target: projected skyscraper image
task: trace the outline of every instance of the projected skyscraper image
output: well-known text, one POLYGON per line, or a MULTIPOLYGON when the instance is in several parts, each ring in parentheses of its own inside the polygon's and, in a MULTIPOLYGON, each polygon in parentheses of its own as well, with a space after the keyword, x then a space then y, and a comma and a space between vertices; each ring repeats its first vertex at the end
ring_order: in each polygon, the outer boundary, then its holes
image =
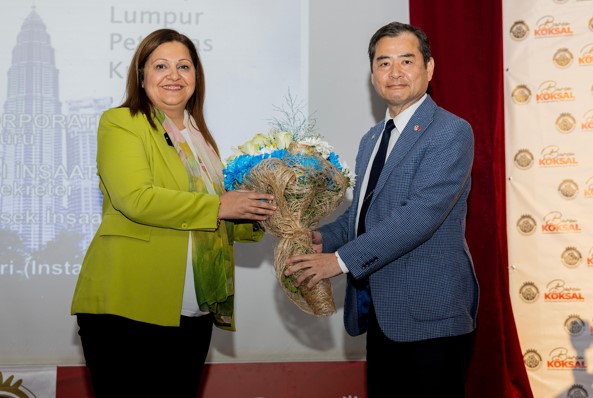
POLYGON ((56 66, 56 52, 51 43, 51 36, 42 18, 33 7, 19 31, 6 78, 7 88, 0 128, 0 252, 6 273, 29 276, 37 272, 59 274, 75 263, 80 263, 81 257, 100 221, 101 198, 95 171, 96 127, 101 112, 112 104, 111 98, 95 99, 91 98, 70 100, 63 103, 60 99, 60 72, 56 66))

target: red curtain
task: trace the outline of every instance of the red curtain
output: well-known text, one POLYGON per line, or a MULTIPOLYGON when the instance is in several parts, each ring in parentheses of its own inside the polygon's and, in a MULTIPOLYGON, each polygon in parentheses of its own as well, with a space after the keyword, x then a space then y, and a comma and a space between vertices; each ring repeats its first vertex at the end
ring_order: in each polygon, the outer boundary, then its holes
POLYGON ((469 398, 514 398, 533 397, 522 357, 509 295, 506 221, 504 119, 502 24, 502 0, 458 0, 437 2, 433 0, 410 0, 410 22, 424 30, 429 38, 435 63, 435 71, 429 90, 437 104, 466 119, 473 127, 475 138, 475 157, 472 175, 473 183, 469 201, 467 236, 481 290, 474 354, 471 365, 467 390, 469 398))

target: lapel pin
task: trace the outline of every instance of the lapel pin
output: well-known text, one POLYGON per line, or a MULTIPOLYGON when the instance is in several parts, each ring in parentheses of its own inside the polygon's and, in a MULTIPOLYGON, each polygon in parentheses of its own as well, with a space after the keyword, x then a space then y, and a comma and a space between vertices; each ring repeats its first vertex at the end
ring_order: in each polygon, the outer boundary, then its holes
POLYGON ((422 129, 421 128, 419 125, 415 125, 413 129, 414 129, 414 131, 418 132, 422 129))

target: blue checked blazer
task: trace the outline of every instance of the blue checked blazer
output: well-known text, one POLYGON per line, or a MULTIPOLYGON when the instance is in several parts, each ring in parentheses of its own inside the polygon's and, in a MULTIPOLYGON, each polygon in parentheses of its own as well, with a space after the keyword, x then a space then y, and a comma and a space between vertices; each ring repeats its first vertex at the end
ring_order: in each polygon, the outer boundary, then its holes
MULTIPOLYGON (((368 277, 372 299, 378 322, 385 335, 395 341, 412 341, 470 333, 475 328, 479 297, 479 288, 465 236, 467 200, 470 191, 474 144, 472 128, 466 121, 441 108, 428 96, 409 121, 388 157, 377 184, 366 218, 366 233, 356 238, 356 216, 360 194, 360 183, 354 188, 353 201, 349 208, 333 222, 318 228, 323 235, 323 252, 337 252, 349 269, 344 308, 344 320, 346 331, 353 336, 366 332, 366 327, 360 324, 356 301, 356 288, 349 277, 359 280, 368 277)), ((361 140, 356 160, 356 175, 362 179, 377 140, 385 123, 381 121, 367 132, 361 140)))

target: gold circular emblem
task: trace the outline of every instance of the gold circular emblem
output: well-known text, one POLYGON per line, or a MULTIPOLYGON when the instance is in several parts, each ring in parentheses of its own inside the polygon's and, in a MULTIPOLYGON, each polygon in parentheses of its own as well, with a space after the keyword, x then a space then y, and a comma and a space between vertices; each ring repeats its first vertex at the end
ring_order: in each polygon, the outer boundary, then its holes
POLYGON ((15 375, 4 372, 0 372, 0 397, 28 398, 36 398, 36 395, 25 385, 28 383, 23 383, 23 379, 19 378, 15 380, 15 375))
POLYGON ((589 20, 588 25, 590 30, 593 31, 593 17, 589 20))
POLYGON ((541 365, 543 361, 541 356, 536 350, 530 349, 531 350, 527 350, 523 356, 524 363, 527 369, 530 370, 534 370, 538 369, 541 365))
POLYGON ((587 391, 583 385, 579 384, 573 384, 569 389, 566 395, 567 398, 578 398, 587 397, 589 396, 587 391))
POLYGON ((529 215, 522 215, 518 221, 516 225, 519 232, 523 235, 530 235, 534 233, 535 232, 537 223, 533 217, 529 215))
POLYGON ((514 163, 518 169, 526 170, 528 169, 533 165, 534 161, 534 158, 530 151, 526 149, 521 149, 515 154, 514 159, 514 163))
POLYGON ((536 285, 532 282, 525 282, 521 287, 519 293, 520 296, 523 301, 527 303, 532 303, 536 301, 538 299, 539 295, 539 290, 536 285))
POLYGON ((564 327, 567 333, 568 333, 572 336, 577 336, 583 333, 585 329, 585 324, 583 320, 576 314, 572 314, 565 320, 564 327))
POLYGON ((568 247, 561 253, 561 260, 564 266, 568 268, 576 268, 582 260, 582 256, 580 252, 574 247, 568 247))
POLYGON ((554 65, 560 68, 565 68, 569 66, 572 62, 574 58, 573 54, 566 48, 562 48, 558 50, 557 50, 553 57, 553 61, 554 65))
POLYGON ((524 40, 527 36, 529 32, 529 28, 528 26, 524 21, 520 20, 515 22, 510 29, 510 34, 512 39, 519 41, 524 40))
POLYGON ((531 92, 529 88, 525 85, 520 85, 513 89, 511 96, 513 101, 517 104, 525 104, 530 100, 531 96, 531 92))
POLYGON ((573 130, 576 125, 576 120, 574 116, 573 116, 569 113, 563 113, 558 116, 555 123, 556 127, 560 132, 565 134, 569 133, 573 130))
POLYGON ((579 188, 577 184, 574 180, 570 179, 564 179, 560 184, 558 188, 558 191, 561 197, 565 199, 573 199, 577 196, 579 188))

